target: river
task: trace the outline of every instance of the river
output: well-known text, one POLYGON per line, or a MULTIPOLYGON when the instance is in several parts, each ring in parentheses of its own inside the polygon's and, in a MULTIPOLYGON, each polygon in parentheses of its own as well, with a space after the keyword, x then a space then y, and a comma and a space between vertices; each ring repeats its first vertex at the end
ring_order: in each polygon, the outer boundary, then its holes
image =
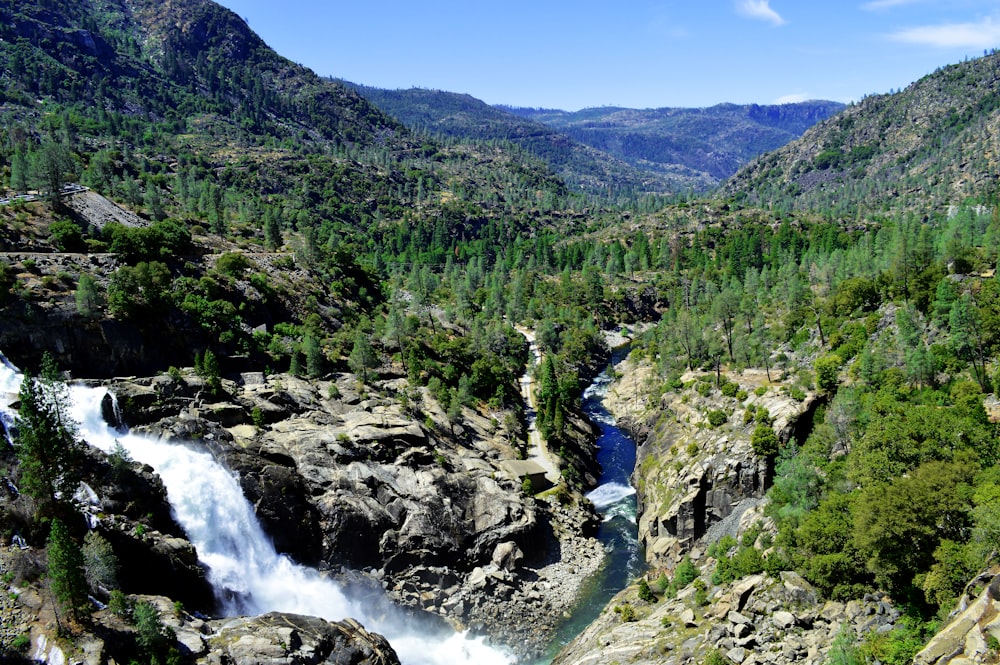
MULTIPOLYGON (((109 392, 105 389, 73 385, 70 390, 72 416, 80 424, 79 435, 88 443, 109 453, 120 443, 132 459, 153 467, 164 483, 175 518, 184 529, 202 561, 209 569, 208 577, 219 600, 219 609, 227 616, 252 615, 275 611, 319 616, 333 621, 353 617, 369 629, 385 635, 405 665, 508 665, 514 659, 506 653, 437 622, 422 621, 419 615, 391 604, 383 595, 374 599, 369 591, 359 596, 345 586, 311 568, 297 564, 276 552, 269 538, 264 533, 235 476, 201 447, 145 436, 114 428, 105 423, 101 404, 109 392)), ((0 412, 6 425, 12 418, 10 400, 16 396, 22 375, 0 354, 0 412)))
MULTIPOLYGON (((316 615, 333 620, 354 616, 370 629, 385 634, 405 665, 488 665, 512 663, 512 657, 482 642, 444 628, 414 621, 413 614, 394 607, 384 600, 373 604, 371 597, 353 599, 348 590, 334 581, 275 552, 233 474, 202 449, 179 442, 148 437, 113 428, 105 423, 101 406, 108 390, 72 385, 70 392, 74 417, 80 424, 80 435, 89 443, 110 453, 119 442, 134 460, 151 465, 163 479, 174 514, 210 570, 209 579, 216 589, 223 612, 229 616, 279 611, 316 615)), ((557 651, 597 617, 611 597, 642 572, 644 559, 637 539, 635 491, 629 483, 635 460, 635 446, 601 403, 611 379, 603 372, 583 394, 583 410, 600 428, 598 460, 603 471, 598 486, 588 496, 604 519, 597 534, 609 554, 604 567, 586 584, 576 610, 559 630, 547 657, 538 663, 548 663, 557 651)), ((16 396, 21 376, 0 354, 0 418, 9 424, 13 416, 7 400, 16 396)))
POLYGON ((616 421, 602 403, 612 380, 605 369, 584 392, 582 402, 583 411, 600 429, 597 445, 601 473, 597 487, 587 495, 603 518, 597 534, 607 553, 605 565, 584 585, 576 609, 559 629, 545 657, 532 665, 547 665, 555 657, 556 653, 598 617, 612 597, 640 575, 645 569, 644 553, 638 539, 636 519, 636 492, 630 484, 636 458, 636 443, 622 430, 616 426, 616 421))

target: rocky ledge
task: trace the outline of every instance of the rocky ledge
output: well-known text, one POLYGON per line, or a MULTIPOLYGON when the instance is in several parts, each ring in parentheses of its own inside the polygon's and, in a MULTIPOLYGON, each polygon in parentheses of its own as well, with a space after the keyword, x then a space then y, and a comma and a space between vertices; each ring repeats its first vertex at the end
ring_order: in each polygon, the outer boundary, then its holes
POLYGON ((573 602, 583 581, 599 567, 605 554, 594 537, 598 520, 591 505, 576 491, 562 484, 542 494, 525 493, 524 478, 517 477, 504 462, 517 458, 517 449, 495 415, 466 408, 456 424, 427 392, 399 378, 365 386, 351 374, 337 374, 320 381, 308 381, 289 375, 243 374, 214 395, 193 371, 142 379, 115 380, 112 386, 125 420, 134 430, 175 437, 205 446, 237 473, 245 493, 277 548, 297 560, 334 573, 348 569, 365 573, 401 604, 440 615, 457 627, 483 634, 524 656, 539 654, 573 602))
POLYGON ((780 382, 771 383, 761 371, 750 371, 722 376, 731 386, 724 394, 718 387, 718 377, 713 373, 690 372, 682 377, 683 387, 666 392, 652 401, 645 399, 646 386, 653 384, 652 368, 626 359, 615 368, 622 378, 614 383, 604 403, 622 425, 631 430, 638 445, 635 479, 639 502, 639 537, 646 547, 647 561, 654 567, 673 569, 681 558, 705 538, 714 540, 728 533, 735 536, 745 515, 750 517, 768 489, 773 471, 768 460, 756 456, 751 445, 752 432, 765 413, 781 442, 795 436, 799 424, 810 417, 817 395, 807 392, 795 398, 780 382))
POLYGON ((631 587, 616 596, 597 620, 559 654, 552 665, 622 665, 643 663, 684 664, 703 662, 709 652, 716 650, 729 662, 739 665, 776 665, 793 662, 809 665, 826 663, 831 646, 839 635, 846 634, 852 641, 872 631, 890 632, 901 615, 888 600, 875 596, 845 603, 829 601, 821 604, 816 591, 796 573, 784 572, 776 579, 757 574, 726 586, 709 588, 707 605, 700 605, 693 585, 679 593, 675 599, 650 603, 639 598, 637 587, 631 587))

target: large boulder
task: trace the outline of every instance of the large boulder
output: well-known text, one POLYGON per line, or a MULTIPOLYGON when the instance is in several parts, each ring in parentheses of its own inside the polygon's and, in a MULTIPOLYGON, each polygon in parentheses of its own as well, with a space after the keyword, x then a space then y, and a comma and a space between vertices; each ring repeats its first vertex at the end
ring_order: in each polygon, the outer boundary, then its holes
POLYGON ((282 613, 270 613, 261 616, 235 619, 212 623, 215 630, 207 639, 209 654, 197 660, 200 665, 322 665, 398 665, 399 661, 395 651, 382 636, 368 631, 351 619, 333 622, 314 617, 282 613))

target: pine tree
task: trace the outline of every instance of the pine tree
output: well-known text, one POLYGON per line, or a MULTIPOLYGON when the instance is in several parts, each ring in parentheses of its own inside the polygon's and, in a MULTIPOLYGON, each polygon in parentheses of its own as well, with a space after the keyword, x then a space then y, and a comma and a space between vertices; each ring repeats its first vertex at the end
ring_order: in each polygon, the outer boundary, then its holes
POLYGON ((77 459, 80 447, 77 437, 77 425, 69 416, 69 396, 66 387, 58 378, 58 371, 52 357, 46 353, 43 357, 41 376, 36 379, 29 372, 25 373, 20 389, 17 434, 15 441, 15 451, 19 462, 21 491, 39 501, 43 513, 53 507, 59 498, 71 496, 79 481, 77 459))
POLYGON ((88 606, 87 591, 87 584, 84 571, 84 559, 81 549, 72 538, 66 525, 56 517, 52 521, 50 533, 46 548, 48 564, 48 577, 51 590, 61 608, 75 619, 81 618, 85 613, 88 606))

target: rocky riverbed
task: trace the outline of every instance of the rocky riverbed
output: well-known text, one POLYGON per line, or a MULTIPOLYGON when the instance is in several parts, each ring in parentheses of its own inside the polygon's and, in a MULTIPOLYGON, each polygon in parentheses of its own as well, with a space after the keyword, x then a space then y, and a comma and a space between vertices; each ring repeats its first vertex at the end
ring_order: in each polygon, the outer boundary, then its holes
POLYGON ((459 628, 471 628, 522 655, 539 653, 575 599, 577 588, 600 566, 605 552, 593 537, 597 519, 590 503, 564 484, 538 496, 523 493, 523 480, 504 463, 517 454, 491 416, 466 408, 460 426, 453 426, 425 389, 412 389, 401 379, 364 386, 352 375, 342 373, 317 382, 286 375, 245 374, 223 384, 223 395, 211 395, 203 381, 192 372, 141 379, 118 380, 112 383, 123 417, 135 430, 192 441, 206 447, 238 473, 243 489, 277 548, 296 559, 328 571, 355 570, 376 581, 400 604, 437 614, 459 628))

